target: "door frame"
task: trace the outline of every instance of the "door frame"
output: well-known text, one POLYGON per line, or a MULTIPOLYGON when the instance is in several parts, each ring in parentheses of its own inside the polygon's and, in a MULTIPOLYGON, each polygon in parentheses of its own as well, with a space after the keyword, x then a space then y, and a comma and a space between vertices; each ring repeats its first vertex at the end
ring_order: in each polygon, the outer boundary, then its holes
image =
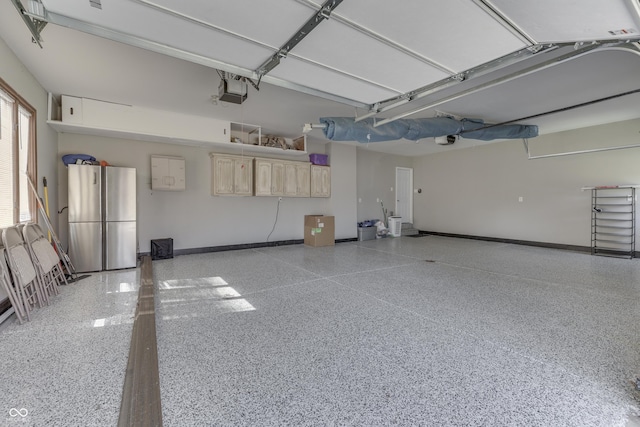
POLYGON ((398 194, 399 184, 399 171, 409 171, 409 179, 408 186, 409 190, 408 195, 408 206, 410 214, 410 218, 403 218, 403 222, 413 223, 413 168, 401 167, 396 167, 395 188, 395 207, 394 214, 398 216, 398 194))

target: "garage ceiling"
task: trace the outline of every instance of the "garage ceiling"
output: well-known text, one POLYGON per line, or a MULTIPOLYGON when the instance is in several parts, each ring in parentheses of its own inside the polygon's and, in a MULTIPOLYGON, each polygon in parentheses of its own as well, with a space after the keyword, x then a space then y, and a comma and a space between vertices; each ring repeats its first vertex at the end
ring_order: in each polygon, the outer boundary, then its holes
MULTIPOLYGON (((638 0, 538 0, 534 2, 517 2, 510 0, 329 0, 323 3, 306 0, 218 0, 214 2, 203 0, 41 0, 12 0, 31 24, 46 22, 175 58, 248 78, 261 89, 266 85, 274 85, 343 105, 352 116, 373 116, 380 120, 396 117, 431 117, 439 111, 493 122, 508 121, 639 89, 636 76, 640 58, 638 51, 640 19, 638 0)), ((606 102, 589 123, 640 117, 639 108, 628 110, 629 98, 606 102)), ((541 133, 579 126, 574 114, 570 115, 577 125, 551 123, 548 117, 540 117, 541 133)), ((386 144, 390 152, 398 153, 398 143, 386 144)), ((48 30, 34 29, 34 39, 46 34, 48 30)), ((60 49, 43 39, 43 49, 60 49)), ((318 116, 306 118, 305 122, 317 121, 318 116)), ((538 124, 534 118, 525 124, 538 124)), ((44 87, 56 93, 55 87, 44 87)))

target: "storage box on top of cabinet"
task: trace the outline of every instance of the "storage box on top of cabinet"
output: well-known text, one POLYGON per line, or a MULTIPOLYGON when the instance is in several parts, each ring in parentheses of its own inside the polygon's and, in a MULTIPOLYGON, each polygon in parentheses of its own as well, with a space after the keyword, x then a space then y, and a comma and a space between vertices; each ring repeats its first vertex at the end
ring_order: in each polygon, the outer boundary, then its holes
POLYGON ((83 132, 91 133, 91 129, 100 131, 110 136, 127 137, 142 137, 146 140, 155 140, 176 143, 187 143, 191 145, 201 145, 209 143, 221 143, 228 144, 230 137, 230 121, 175 112, 85 98, 74 97, 62 95, 62 123, 81 127, 83 132))
POLYGON ((327 166, 328 164, 328 155, 316 153, 311 153, 309 156, 310 162, 315 165, 327 166))

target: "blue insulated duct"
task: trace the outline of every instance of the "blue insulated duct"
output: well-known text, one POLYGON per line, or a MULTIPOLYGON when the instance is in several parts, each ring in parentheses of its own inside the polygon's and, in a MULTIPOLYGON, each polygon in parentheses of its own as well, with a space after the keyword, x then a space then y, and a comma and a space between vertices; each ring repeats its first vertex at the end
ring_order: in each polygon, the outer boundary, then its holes
POLYGON ((519 125, 515 124, 501 125, 487 125, 482 120, 472 119, 462 119, 463 129, 460 134, 463 138, 487 141, 497 139, 513 139, 532 138, 538 136, 538 127, 534 125, 519 125))
POLYGON ((401 119, 376 127, 373 118, 355 122, 354 118, 344 117, 328 117, 319 119, 326 126, 322 129, 326 138, 335 141, 357 141, 363 143, 388 141, 392 140, 405 139, 416 141, 424 138, 451 135, 460 135, 465 138, 482 140, 531 138, 538 135, 538 127, 531 125, 499 125, 483 128, 485 124, 482 120, 474 119, 467 119, 457 120, 451 117, 442 117, 415 119, 401 119))

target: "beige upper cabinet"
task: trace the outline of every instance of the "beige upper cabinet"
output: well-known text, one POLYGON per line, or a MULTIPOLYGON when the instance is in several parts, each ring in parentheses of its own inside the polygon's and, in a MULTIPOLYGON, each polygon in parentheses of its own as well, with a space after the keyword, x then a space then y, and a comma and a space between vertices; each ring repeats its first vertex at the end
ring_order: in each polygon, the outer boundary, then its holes
POLYGON ((267 158, 249 158, 240 156, 212 153, 212 195, 248 195, 263 196, 310 197, 311 191, 311 174, 310 163, 306 162, 267 158))
POLYGON ((288 197, 296 197, 297 195, 296 165, 295 163, 291 162, 289 163, 285 163, 284 168, 284 195, 288 197))
POLYGON ((249 196, 253 195, 253 158, 242 157, 234 160, 234 186, 235 194, 249 196))
POLYGON ((151 186, 152 190, 177 191, 182 191, 186 189, 185 170, 185 159, 183 158, 166 156, 159 156, 153 155, 151 158, 151 171, 152 179, 151 186))
POLYGON ((278 159, 256 158, 255 163, 255 196, 262 196, 309 197, 310 187, 310 181, 309 162, 290 161, 278 159))
POLYGON ((284 162, 276 162, 278 161, 272 163, 271 178, 271 195, 280 196, 284 195, 285 169, 284 162))
POLYGON ((253 157, 222 155, 211 155, 212 163, 212 170, 211 195, 236 195, 249 196, 253 195, 253 157))
POLYGON ((296 181, 297 197, 310 197, 310 163, 302 163, 296 164, 296 181))
POLYGON ((330 197, 331 193, 331 171, 329 166, 311 165, 310 169, 311 171, 311 183, 310 187, 311 197, 330 197))
POLYGON ((284 172, 284 195, 288 197, 309 197, 310 187, 310 181, 309 162, 289 162, 284 165, 285 174, 284 172))
POLYGON ((269 159, 255 158, 255 196, 280 196, 284 195, 285 167, 284 162, 276 159, 269 159))

